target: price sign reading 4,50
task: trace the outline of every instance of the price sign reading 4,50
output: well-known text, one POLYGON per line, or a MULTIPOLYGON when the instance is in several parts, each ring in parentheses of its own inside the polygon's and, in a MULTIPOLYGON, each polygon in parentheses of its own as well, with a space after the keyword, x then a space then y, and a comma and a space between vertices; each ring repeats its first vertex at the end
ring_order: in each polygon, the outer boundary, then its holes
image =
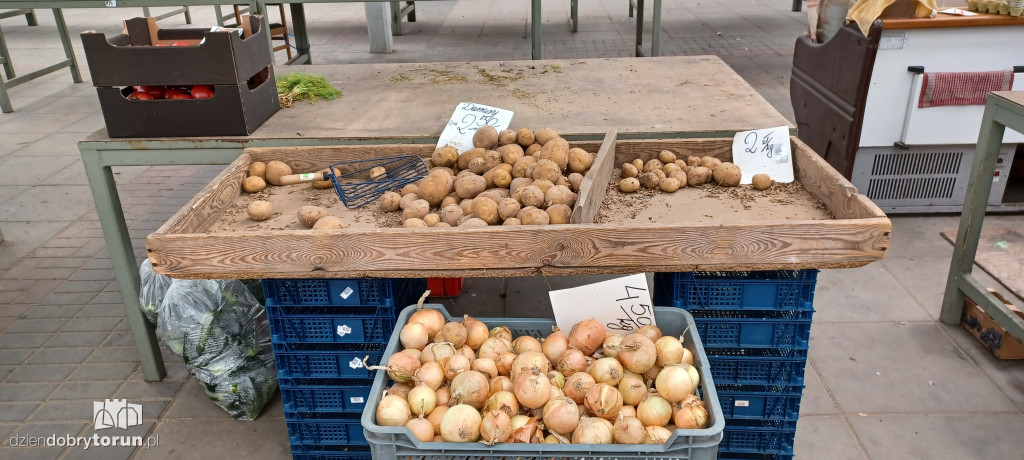
POLYGON ((644 293, 649 300, 649 295, 646 288, 626 285, 624 286, 625 296, 615 300, 618 304, 618 308, 622 313, 621 317, 617 318, 612 322, 606 324, 607 329, 630 332, 638 329, 644 326, 653 324, 653 309, 649 302, 646 304, 642 302, 640 293, 644 293))

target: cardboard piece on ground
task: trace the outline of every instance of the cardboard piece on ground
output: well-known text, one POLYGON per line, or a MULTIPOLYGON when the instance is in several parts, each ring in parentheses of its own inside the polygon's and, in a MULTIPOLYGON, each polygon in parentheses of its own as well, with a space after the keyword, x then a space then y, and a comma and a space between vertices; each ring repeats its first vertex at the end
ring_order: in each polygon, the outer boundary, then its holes
MULTIPOLYGON (((967 297, 965 313, 961 323, 965 329, 992 353, 994 357, 1001 359, 1024 359, 1024 344, 1007 333, 1005 329, 972 300, 967 297)), ((997 292, 991 289, 988 291, 1005 304, 1013 312, 1024 320, 1024 313, 997 292)))
MULTIPOLYGON (((975 263, 1019 298, 1024 299, 1024 253, 1024 229, 1012 226, 1003 227, 991 225, 984 225, 979 240, 975 263)), ((948 228, 941 231, 943 237, 952 243, 956 240, 957 228, 948 228)))
POLYGON ((576 323, 586 319, 593 318, 605 325, 609 333, 628 334, 645 325, 656 325, 650 293, 646 275, 642 273, 572 288, 549 292, 557 326, 567 334, 576 323))

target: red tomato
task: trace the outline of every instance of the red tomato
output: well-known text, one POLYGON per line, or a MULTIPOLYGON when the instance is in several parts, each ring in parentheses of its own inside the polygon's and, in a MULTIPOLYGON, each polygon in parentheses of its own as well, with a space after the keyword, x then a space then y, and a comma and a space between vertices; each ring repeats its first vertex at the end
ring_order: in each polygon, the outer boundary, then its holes
POLYGON ((178 41, 180 42, 175 42, 170 46, 176 46, 174 47, 181 46, 193 46, 186 42, 182 42, 178 41))
POLYGON ((138 90, 149 94, 154 99, 164 99, 165 95, 166 88, 163 86, 141 86, 138 90))
POLYGON ((191 97, 194 99, 206 99, 214 97, 214 92, 211 86, 207 85, 194 85, 191 90, 191 97))
POLYGON ((162 47, 167 46, 169 45, 163 44, 156 44, 155 46, 162 47))
POLYGON ((191 97, 186 91, 178 89, 168 89, 164 95, 165 99, 191 99, 191 97))
POLYGON ((132 92, 127 98, 130 100, 150 100, 154 99, 149 93, 143 92, 132 92))

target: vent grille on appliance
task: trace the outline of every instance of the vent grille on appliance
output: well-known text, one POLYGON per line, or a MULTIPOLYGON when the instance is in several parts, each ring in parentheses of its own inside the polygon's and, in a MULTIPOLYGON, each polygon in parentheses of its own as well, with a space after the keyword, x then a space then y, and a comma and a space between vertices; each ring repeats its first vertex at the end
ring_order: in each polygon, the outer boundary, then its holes
POLYGON ((874 200, 951 199, 955 188, 956 177, 906 177, 904 178, 873 178, 869 180, 867 196, 874 200))
POLYGON ((899 175, 949 175, 954 176, 959 173, 961 161, 964 154, 964 151, 952 151, 948 152, 898 152, 876 155, 873 159, 871 177, 899 175))

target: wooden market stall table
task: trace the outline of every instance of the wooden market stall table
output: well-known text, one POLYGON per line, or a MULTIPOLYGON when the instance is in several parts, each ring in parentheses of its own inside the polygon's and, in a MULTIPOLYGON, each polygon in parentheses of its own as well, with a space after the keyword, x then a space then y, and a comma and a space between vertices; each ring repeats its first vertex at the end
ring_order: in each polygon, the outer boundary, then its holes
MULTIPOLYGON (((514 110, 513 127, 555 127, 570 140, 601 140, 609 130, 617 130, 621 139, 704 137, 731 137, 736 131, 791 124, 717 56, 680 57, 451 63, 431 64, 372 64, 317 66, 308 70, 323 75, 345 94, 333 102, 300 103, 278 112, 250 137, 231 137, 138 139, 110 139, 102 129, 80 141, 79 147, 147 381, 163 377, 163 364, 153 330, 143 317, 138 304, 139 274, 111 168, 117 166, 150 165, 228 164, 237 159, 246 147, 314 146, 402 143, 433 144, 458 102, 470 101, 514 110)), ((822 257, 828 257, 829 250, 821 250, 822 257)))

